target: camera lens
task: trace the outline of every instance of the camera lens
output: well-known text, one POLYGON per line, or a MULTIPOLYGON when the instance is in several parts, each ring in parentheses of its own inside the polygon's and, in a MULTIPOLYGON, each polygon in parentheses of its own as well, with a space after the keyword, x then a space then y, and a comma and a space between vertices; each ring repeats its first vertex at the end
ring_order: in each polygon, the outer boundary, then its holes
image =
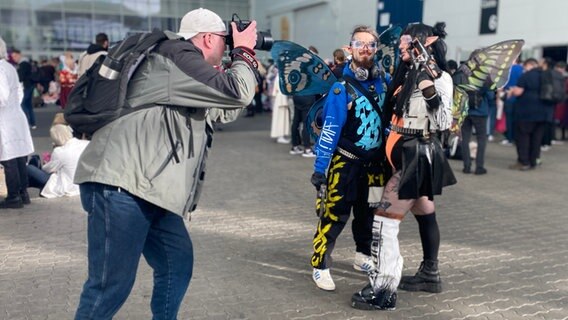
MULTIPOLYGON (((257 31, 257 41, 254 49, 266 51, 270 51, 274 42, 270 31, 257 31)), ((231 23, 233 21, 225 21, 226 26, 228 34, 226 38, 226 43, 229 47, 231 51, 234 47, 233 33, 231 23)), ((237 26, 237 30, 241 31, 247 28, 250 23, 250 20, 240 20, 234 21, 237 26)))
POLYGON ((259 31, 261 32, 257 32, 257 41, 255 46, 255 50, 256 49, 267 51, 270 51, 273 45, 274 41, 270 32, 266 31, 259 31))

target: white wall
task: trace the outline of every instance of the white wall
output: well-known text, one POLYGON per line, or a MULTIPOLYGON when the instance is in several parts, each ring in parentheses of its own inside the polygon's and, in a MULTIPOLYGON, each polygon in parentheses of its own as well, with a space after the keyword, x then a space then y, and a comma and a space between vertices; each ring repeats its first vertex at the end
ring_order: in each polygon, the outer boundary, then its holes
POLYGON ((481 0, 424 0, 424 12, 423 21, 427 24, 433 24, 439 21, 446 22, 448 53, 448 59, 462 60, 466 59, 471 51, 477 48, 487 46, 500 41, 511 39, 524 39, 523 58, 534 57, 541 58, 541 47, 546 46, 568 46, 568 0, 499 0, 498 15, 498 25, 496 34, 490 35, 480 35, 479 30, 481 10, 481 0))
POLYGON ((374 26, 376 25, 377 7, 376 0, 341 1, 337 0, 284 0, 277 2, 270 0, 253 0, 251 7, 254 12, 252 18, 258 21, 261 29, 265 26, 270 29, 275 40, 283 40, 282 20, 286 19, 289 23, 289 36, 287 40, 295 42, 306 47, 313 45, 319 50, 320 57, 331 59, 333 51, 349 42, 351 32, 355 26, 360 24, 374 26))

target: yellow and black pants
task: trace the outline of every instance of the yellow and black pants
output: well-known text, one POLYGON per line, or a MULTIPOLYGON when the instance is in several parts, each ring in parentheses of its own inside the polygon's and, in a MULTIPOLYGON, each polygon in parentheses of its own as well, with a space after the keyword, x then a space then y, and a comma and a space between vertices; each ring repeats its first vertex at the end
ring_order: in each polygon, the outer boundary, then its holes
POLYGON ((327 194, 325 202, 325 212, 320 216, 313 242, 313 254, 311 260, 311 264, 314 268, 323 269, 329 268, 331 264, 330 257, 337 238, 343 229, 349 218, 351 209, 353 209, 352 233, 356 244, 356 251, 367 255, 371 255, 371 248, 373 216, 373 210, 369 207, 368 198, 369 186, 384 186, 389 177, 390 168, 385 161, 379 162, 364 162, 358 159, 351 159, 335 151, 328 171, 327 186, 327 194))

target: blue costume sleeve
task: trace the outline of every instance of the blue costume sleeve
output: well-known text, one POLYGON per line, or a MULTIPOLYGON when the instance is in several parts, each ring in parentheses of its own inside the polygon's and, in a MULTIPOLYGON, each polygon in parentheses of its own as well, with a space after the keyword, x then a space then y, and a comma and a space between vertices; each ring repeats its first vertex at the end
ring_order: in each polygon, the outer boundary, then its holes
POLYGON ((336 82, 331 88, 327 96, 323 109, 323 115, 324 123, 315 148, 316 154, 316 159, 314 165, 314 171, 325 174, 327 168, 331 160, 331 157, 337 146, 340 137, 341 131, 346 121, 347 115, 347 104, 350 99, 347 94, 345 86, 341 82, 336 82))

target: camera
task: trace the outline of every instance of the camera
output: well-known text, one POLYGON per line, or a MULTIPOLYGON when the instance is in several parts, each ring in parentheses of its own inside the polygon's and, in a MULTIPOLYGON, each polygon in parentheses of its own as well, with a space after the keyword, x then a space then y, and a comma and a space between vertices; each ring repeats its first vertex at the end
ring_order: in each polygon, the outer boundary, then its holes
MULTIPOLYGON (((233 13, 231 21, 226 21, 226 26, 228 33, 226 40, 227 46, 228 44, 231 51, 234 47, 234 44, 232 30, 231 22, 235 22, 238 31, 242 31, 246 29, 250 25, 251 21, 249 20, 241 20, 236 13, 233 13)), ((257 41, 254 49, 269 51, 272 47, 274 41, 270 32, 271 31, 257 31, 257 41)))

